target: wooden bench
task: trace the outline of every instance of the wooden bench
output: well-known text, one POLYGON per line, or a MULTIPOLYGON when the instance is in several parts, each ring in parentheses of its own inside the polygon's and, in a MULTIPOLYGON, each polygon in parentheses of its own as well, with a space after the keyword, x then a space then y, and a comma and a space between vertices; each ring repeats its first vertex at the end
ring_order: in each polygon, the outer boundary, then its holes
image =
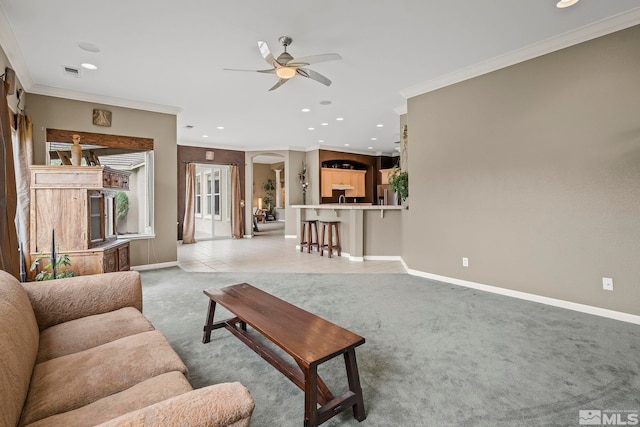
POLYGON ((203 291, 210 299, 206 322, 204 328, 203 343, 210 342, 211 332, 216 329, 225 328, 233 334, 288 378, 305 393, 305 412, 304 427, 314 427, 326 421, 347 408, 353 408, 353 415, 359 422, 366 418, 354 347, 364 344, 364 338, 269 294, 246 283, 242 283, 217 290, 203 291), (341 354, 344 355, 349 391, 338 397, 334 397, 327 386, 316 373, 319 365, 341 354), (287 362, 278 354, 247 331, 247 324, 256 331, 290 355, 297 364, 298 368, 287 362), (220 304, 236 317, 214 323, 215 304, 220 304))

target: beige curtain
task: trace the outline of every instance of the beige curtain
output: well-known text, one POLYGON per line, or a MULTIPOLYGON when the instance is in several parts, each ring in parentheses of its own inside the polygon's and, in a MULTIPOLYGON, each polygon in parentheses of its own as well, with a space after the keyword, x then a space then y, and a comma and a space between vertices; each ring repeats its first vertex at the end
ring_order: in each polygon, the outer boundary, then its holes
POLYGON ((186 179, 185 202, 185 209, 183 225, 183 244, 190 244, 196 242, 195 237, 195 184, 196 166, 193 162, 186 165, 186 179))
POLYGON ((18 238, 23 250, 25 265, 29 263, 29 222, 30 218, 29 214, 30 198, 30 171, 29 166, 33 164, 33 133, 31 117, 20 113, 17 117, 17 131, 18 143, 14 145, 13 150, 14 154, 17 198, 17 204, 16 225, 18 233, 18 238))
POLYGON ((239 170, 238 166, 233 165, 230 167, 231 177, 231 199, 232 213, 231 217, 232 237, 236 239, 240 239, 243 238, 243 219, 241 201, 241 194, 239 170))
POLYGON ((0 90, 0 268, 18 279, 20 278, 20 266, 18 252, 19 245, 15 224, 17 199, 10 122, 9 108, 7 102, 7 95, 8 83, 2 82, 0 90))

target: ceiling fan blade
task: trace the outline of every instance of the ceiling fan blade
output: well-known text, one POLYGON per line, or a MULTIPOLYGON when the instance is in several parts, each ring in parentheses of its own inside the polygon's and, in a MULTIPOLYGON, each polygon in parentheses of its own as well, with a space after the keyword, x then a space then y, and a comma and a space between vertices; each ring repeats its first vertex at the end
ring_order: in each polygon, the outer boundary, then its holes
POLYGON ((316 63, 338 60, 342 59, 341 55, 334 53, 325 54, 315 55, 297 58, 295 58, 287 63, 288 66, 298 66, 296 67, 308 65, 316 63))
POLYGON ((278 88, 284 84, 291 79, 279 79, 279 80, 274 86, 269 89, 269 91, 272 91, 278 88))
POLYGON ((268 46, 266 42, 262 41, 258 41, 258 46, 260 50, 261 54, 265 60, 270 66, 274 66, 275 59, 268 46))
POLYGON ((298 68, 297 71, 298 74, 304 77, 306 77, 319 82, 327 86, 330 86, 332 82, 326 77, 310 69, 298 68))
POLYGON ((222 68, 224 69, 222 70, 229 71, 239 71, 252 72, 267 73, 271 73, 271 74, 275 73, 275 68, 273 69, 257 70, 237 69, 222 68))

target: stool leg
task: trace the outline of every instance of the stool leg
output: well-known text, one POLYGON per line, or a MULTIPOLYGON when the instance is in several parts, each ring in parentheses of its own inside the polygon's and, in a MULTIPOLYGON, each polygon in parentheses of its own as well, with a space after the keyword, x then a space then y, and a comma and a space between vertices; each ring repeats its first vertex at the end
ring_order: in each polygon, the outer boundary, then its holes
POLYGON ((307 241, 306 239, 307 247, 307 253, 310 253, 311 251, 311 244, 312 240, 311 229, 311 223, 307 223, 307 241))
POLYGON ((319 249, 318 244, 319 246, 319 240, 318 231, 317 222, 313 222, 313 227, 315 231, 315 237, 314 246, 315 246, 318 251, 319 249))
POLYGON ((337 249, 338 256, 341 256, 341 245, 340 241, 339 228, 337 223, 335 226, 336 239, 337 249))
POLYGON ((328 257, 330 258, 332 257, 333 247, 333 224, 330 223, 328 227, 328 257))
POLYGON ((320 250, 320 255, 323 256, 324 248, 325 229, 326 225, 324 224, 322 224, 320 239, 320 244, 319 242, 320 250))
POLYGON ((304 236, 305 227, 305 223, 303 222, 301 222, 300 229, 300 252, 303 252, 304 236))

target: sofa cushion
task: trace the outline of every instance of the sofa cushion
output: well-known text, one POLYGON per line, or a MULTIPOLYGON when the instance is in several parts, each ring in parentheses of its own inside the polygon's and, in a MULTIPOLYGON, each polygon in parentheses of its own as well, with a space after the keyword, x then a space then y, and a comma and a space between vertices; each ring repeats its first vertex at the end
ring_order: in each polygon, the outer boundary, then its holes
POLYGON ((28 297, 18 280, 9 274, 0 270, 0 426, 13 426, 17 425, 28 390, 38 348, 38 326, 28 297))
POLYGON ((217 427, 249 427, 255 404, 248 390, 238 382, 217 384, 195 390, 121 416, 101 424, 97 427, 161 426, 166 427, 198 426, 217 427))
POLYGON ((186 373, 187 368, 159 331, 149 331, 126 337, 96 347, 43 362, 35 366, 29 391, 22 415, 21 424, 25 425, 53 415, 75 409, 131 387, 138 383, 155 376, 172 371, 186 373))
POLYGON ((43 362, 58 357, 78 352, 128 336, 143 332, 154 330, 153 325, 136 308, 126 307, 112 312, 85 317, 59 324, 46 329, 41 332, 36 363, 43 362))
POLYGON ((146 380, 130 388, 109 396, 77 409, 48 417, 29 425, 28 427, 46 427, 55 426, 78 427, 98 424, 119 416, 145 407, 192 390, 190 385, 182 373, 173 371, 146 380))

